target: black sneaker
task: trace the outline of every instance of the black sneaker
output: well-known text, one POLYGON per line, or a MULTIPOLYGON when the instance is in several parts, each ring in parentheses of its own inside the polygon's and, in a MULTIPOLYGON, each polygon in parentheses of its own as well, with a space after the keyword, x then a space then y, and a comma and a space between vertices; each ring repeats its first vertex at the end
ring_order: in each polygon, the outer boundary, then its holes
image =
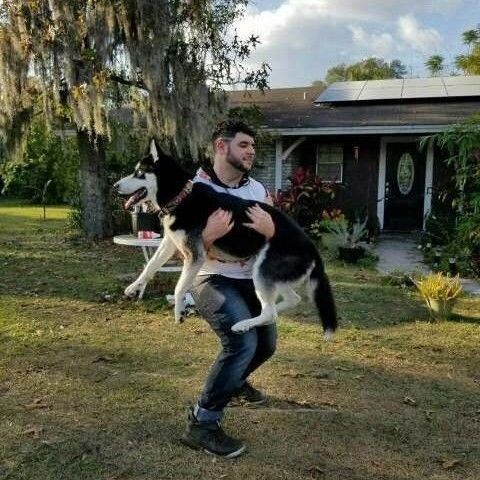
POLYGON ((259 405, 264 404, 267 400, 267 395, 263 392, 253 387, 249 382, 245 382, 245 383, 237 392, 232 398, 230 403, 233 405, 259 405))
POLYGON ((220 456, 226 458, 234 458, 240 455, 245 451, 246 447, 242 442, 227 435, 221 427, 219 422, 200 422, 195 418, 192 406, 188 410, 188 418, 186 430, 182 436, 181 441, 186 445, 192 448, 202 450, 210 454, 220 456))

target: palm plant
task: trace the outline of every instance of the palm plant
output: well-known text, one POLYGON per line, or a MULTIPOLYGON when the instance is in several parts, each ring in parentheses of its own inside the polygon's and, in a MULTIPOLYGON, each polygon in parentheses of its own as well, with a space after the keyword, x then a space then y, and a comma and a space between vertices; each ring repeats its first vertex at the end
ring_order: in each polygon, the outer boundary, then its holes
POLYGON ((468 30, 462 33, 462 37, 463 43, 467 45, 468 47, 468 55, 470 55, 471 51, 471 45, 479 41, 480 39, 480 28, 476 29, 468 30))
POLYGON ((354 248, 358 247, 358 242, 368 233, 366 227, 368 217, 365 218, 363 222, 358 219, 350 226, 348 221, 344 217, 342 218, 331 222, 325 227, 332 233, 333 233, 341 246, 349 248, 354 248))
POLYGON ((429 57, 425 63, 425 67, 427 68, 430 73, 431 76, 437 76, 444 68, 443 61, 444 63, 444 57, 440 55, 433 55, 429 57))

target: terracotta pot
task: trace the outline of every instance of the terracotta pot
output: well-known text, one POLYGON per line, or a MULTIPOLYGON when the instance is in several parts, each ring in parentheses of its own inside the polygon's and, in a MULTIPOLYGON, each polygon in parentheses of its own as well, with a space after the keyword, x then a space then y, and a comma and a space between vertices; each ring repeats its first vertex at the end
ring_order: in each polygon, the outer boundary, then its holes
POLYGON ((339 259, 344 260, 345 262, 354 264, 361 258, 365 255, 365 249, 359 246, 353 247, 343 247, 338 247, 339 255, 339 259))

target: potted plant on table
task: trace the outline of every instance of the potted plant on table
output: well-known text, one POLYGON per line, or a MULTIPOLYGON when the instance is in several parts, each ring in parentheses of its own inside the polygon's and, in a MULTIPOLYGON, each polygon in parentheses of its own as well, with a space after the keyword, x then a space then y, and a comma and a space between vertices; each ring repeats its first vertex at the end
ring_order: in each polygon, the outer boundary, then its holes
POLYGON ((462 287, 458 275, 454 277, 448 277, 440 272, 433 274, 429 274, 413 280, 422 297, 424 298, 427 305, 432 316, 437 319, 447 319, 451 316, 453 307, 455 302, 462 290, 462 287))
POLYGON ((366 236, 368 232, 366 228, 367 218, 362 222, 359 220, 350 225, 347 219, 342 217, 334 221, 330 221, 324 226, 332 233, 333 233, 338 243, 338 248, 339 258, 349 263, 355 263, 365 255, 365 249, 359 245, 360 240, 366 236))

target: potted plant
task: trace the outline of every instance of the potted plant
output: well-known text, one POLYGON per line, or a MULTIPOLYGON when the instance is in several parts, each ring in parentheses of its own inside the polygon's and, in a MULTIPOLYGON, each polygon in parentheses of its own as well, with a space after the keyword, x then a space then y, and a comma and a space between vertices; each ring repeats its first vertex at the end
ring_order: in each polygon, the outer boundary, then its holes
POLYGON ((448 319, 451 315, 454 304, 462 290, 462 287, 460 283, 459 276, 451 277, 446 276, 442 272, 429 274, 418 279, 412 279, 421 295, 425 300, 431 315, 438 319, 448 319))
POLYGON ((355 263, 365 255, 365 249, 359 245, 360 240, 368 233, 366 228, 367 218, 362 222, 358 220, 351 225, 344 217, 334 221, 329 221, 326 227, 335 237, 339 246, 338 245, 339 258, 349 263, 355 263))

